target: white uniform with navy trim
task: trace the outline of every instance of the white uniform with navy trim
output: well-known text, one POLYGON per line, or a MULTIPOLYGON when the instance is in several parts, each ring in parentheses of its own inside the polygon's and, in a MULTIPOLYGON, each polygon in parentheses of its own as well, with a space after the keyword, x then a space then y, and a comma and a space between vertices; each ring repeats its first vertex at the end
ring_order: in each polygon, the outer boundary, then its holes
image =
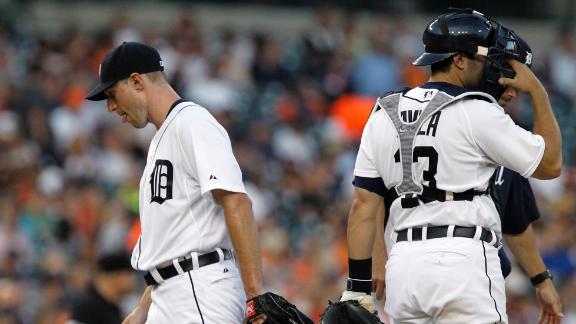
MULTIPOLYGON (((194 103, 179 101, 171 110, 150 144, 146 166, 140 182, 140 205, 141 235, 132 255, 132 264, 135 269, 148 270, 171 264, 174 259, 211 252, 218 248, 232 249, 222 207, 215 203, 211 194, 212 189, 222 189, 233 192, 245 192, 240 169, 232 151, 230 140, 226 131, 206 109, 194 103)), ((238 270, 233 260, 223 260, 218 263, 205 266, 169 279, 154 287, 152 294, 152 302, 147 323, 240 323, 243 318, 246 299, 238 270)))
MULTIPOLYGON (((471 201, 419 202, 417 207, 403 209, 399 198, 394 201, 389 210, 386 241, 389 254, 386 276, 387 312, 395 322, 426 323, 430 322, 453 323, 483 323, 506 322, 504 286, 496 247, 479 240, 464 238, 441 238, 415 242, 395 242, 395 231, 416 227, 453 225, 464 226, 481 226, 500 235, 500 219, 490 195, 476 195, 471 201)), ((462 192, 472 189, 485 192, 495 168, 502 164, 528 178, 533 173, 543 156, 544 142, 542 137, 526 131, 515 124, 496 103, 478 99, 464 98, 450 104, 425 121, 414 141, 414 147, 427 147, 426 152, 436 151, 437 163, 433 163, 432 153, 421 157, 411 166, 415 183, 432 187, 430 180, 435 181, 435 188, 451 192, 462 192)), ((354 172, 357 179, 382 179, 385 188, 392 190, 402 182, 402 168, 398 154, 400 142, 397 130, 384 110, 376 106, 364 129, 354 172)), ((438 91, 455 97, 464 94, 464 89, 444 83, 433 82, 410 90, 400 99, 399 116, 406 125, 415 122, 420 112, 438 91)))

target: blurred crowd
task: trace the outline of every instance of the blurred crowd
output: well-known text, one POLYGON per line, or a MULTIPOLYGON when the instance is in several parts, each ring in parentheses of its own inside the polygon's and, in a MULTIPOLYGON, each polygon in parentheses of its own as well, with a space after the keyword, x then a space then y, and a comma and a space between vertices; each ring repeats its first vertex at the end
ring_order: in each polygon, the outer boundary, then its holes
MULTIPOLYGON (((118 116, 108 113, 104 103, 84 101, 84 95, 98 77, 98 64, 109 49, 123 41, 138 40, 157 47, 164 61, 166 76, 182 96, 207 107, 228 130, 260 228, 266 288, 283 295, 317 320, 328 300, 338 299, 347 276, 346 221, 352 190, 352 173, 361 130, 376 97, 401 86, 415 86, 426 80, 428 71, 409 64, 422 51, 420 27, 410 31, 406 17, 389 17, 366 27, 354 15, 325 8, 318 10, 300 33, 282 39, 264 29, 240 32, 230 25, 214 30, 206 30, 190 15, 182 13, 166 31, 136 29, 125 15, 116 16, 110 28, 83 34, 72 28, 57 37, 32 34, 12 24, 0 24, 0 323, 64 323, 70 318, 72 303, 91 286, 99 256, 132 249, 138 237, 138 185, 154 126, 137 131, 119 121, 118 116)), ((567 323, 576 323, 576 43, 572 29, 559 29, 553 46, 545 50, 546 55, 534 58, 537 73, 549 91, 563 134, 565 168, 558 180, 533 183, 542 216, 535 226, 539 247, 563 300, 567 323)), ((508 310, 511 323, 535 323, 538 306, 528 279, 518 267, 508 280, 508 310)), ((507 110, 520 124, 530 127, 531 111, 527 98, 519 97, 507 110)), ((133 274, 134 290, 128 289, 120 304, 122 312, 130 311, 145 286, 140 274, 133 274)))

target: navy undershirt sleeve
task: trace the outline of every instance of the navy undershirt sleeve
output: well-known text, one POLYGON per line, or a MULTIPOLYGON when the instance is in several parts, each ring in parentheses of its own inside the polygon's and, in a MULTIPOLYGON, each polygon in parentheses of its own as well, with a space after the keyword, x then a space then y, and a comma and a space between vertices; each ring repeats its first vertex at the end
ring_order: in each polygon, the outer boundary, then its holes
POLYGON ((501 269, 504 278, 506 278, 511 272, 512 268, 511 263, 508 257, 503 248, 502 248, 498 251, 498 255, 500 259, 501 269))
POLYGON ((355 176, 353 183, 356 187, 364 189, 377 194, 383 197, 385 197, 387 190, 381 177, 373 178, 355 176))
POLYGON ((496 186, 496 190, 499 196, 501 206, 500 214, 502 222, 502 230, 504 234, 518 235, 524 232, 530 223, 539 218, 540 216, 536 203, 535 197, 528 180, 517 173, 505 168, 502 177, 502 183, 496 186))

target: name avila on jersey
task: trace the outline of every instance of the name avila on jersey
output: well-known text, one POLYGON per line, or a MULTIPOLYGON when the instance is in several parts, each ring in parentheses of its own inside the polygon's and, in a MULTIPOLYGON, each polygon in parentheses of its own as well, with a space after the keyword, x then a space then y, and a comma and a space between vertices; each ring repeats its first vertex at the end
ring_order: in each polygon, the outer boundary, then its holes
MULTIPOLYGON (((428 125, 426 126, 427 130, 425 132, 423 129, 425 126, 425 124, 423 125, 416 135, 424 135, 428 136, 429 135, 435 137, 436 131, 438 124, 441 112, 442 111, 438 111, 431 116, 428 125)), ((403 125, 397 130, 401 133, 403 133, 411 130, 416 126, 409 126, 403 125)), ((417 111, 419 115, 419 113, 421 111, 417 111)))
POLYGON ((441 114, 442 111, 438 111, 436 112, 430 116, 428 124, 426 128, 426 131, 423 130, 426 124, 423 124, 421 128, 418 132, 417 135, 422 135, 431 136, 435 137, 441 114))
POLYGON ((173 164, 168 160, 156 159, 154 168, 150 177, 151 193, 151 203, 155 202, 161 204, 167 200, 172 199, 173 181, 173 164))
MULTIPOLYGON (((430 136, 435 137, 437 128, 440 120, 441 113, 442 111, 440 110, 431 115, 429 119, 428 124, 424 123, 415 135, 419 136, 430 136)), ((400 148, 395 152, 394 159, 396 163, 401 163, 400 154, 400 148)), ((410 130, 410 126, 402 125, 398 131, 402 133, 410 130)))

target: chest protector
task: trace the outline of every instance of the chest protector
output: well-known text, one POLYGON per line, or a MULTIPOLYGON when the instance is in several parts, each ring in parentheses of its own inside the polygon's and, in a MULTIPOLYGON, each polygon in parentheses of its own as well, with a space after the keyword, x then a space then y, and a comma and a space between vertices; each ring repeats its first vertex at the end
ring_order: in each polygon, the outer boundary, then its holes
POLYGON ((463 200, 472 200, 475 195, 483 194, 487 193, 476 191, 472 189, 459 193, 454 193, 435 188, 428 187, 416 182, 414 179, 412 167, 415 138, 422 125, 435 113, 443 109, 451 104, 464 99, 477 99, 495 103, 494 98, 487 94, 480 92, 464 92, 456 96, 452 96, 442 91, 437 91, 421 112, 415 122, 408 124, 401 120, 398 113, 401 99, 407 90, 401 92, 392 94, 378 99, 378 106, 375 111, 382 109, 386 113, 396 129, 400 142, 400 159, 402 167, 402 180, 400 184, 396 185, 392 194, 394 199, 400 197, 402 200, 402 207, 406 208, 410 208, 418 206, 418 199, 426 203, 432 201, 463 200))

